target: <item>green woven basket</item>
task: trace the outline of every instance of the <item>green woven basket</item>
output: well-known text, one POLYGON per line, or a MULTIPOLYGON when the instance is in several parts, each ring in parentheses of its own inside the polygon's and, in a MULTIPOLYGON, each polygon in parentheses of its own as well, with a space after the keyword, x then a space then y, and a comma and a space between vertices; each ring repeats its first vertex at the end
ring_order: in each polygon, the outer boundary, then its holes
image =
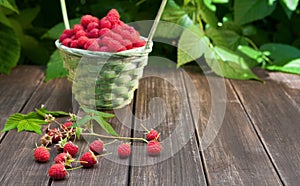
POLYGON ((131 103, 135 91, 138 87, 138 80, 142 77, 144 68, 147 64, 148 56, 152 49, 152 42, 149 48, 145 50, 144 47, 139 48, 116 53, 98 52, 71 48, 63 46, 58 40, 55 43, 60 52, 64 62, 64 66, 68 72, 68 79, 73 82, 72 91, 77 102, 82 106, 90 108, 95 108, 99 110, 108 110, 121 108, 131 103))

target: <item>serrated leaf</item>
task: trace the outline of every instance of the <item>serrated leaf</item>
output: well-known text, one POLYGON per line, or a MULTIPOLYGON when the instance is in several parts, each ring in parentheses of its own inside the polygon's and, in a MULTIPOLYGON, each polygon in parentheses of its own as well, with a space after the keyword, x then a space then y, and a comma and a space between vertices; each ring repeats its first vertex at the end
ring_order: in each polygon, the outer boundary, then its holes
POLYGON ((21 46, 17 36, 12 28, 0 23, 0 73, 2 73, 9 74, 10 70, 17 65, 17 63, 20 57, 21 46))
POLYGON ((85 113, 90 114, 96 115, 104 118, 107 119, 115 117, 115 115, 113 114, 108 113, 99 111, 86 108, 82 108, 85 113))
POLYGON ((39 109, 35 108, 37 109, 35 109, 38 114, 44 117, 45 117, 46 114, 52 114, 50 115, 58 117, 61 116, 68 116, 69 114, 69 113, 62 111, 50 111, 48 110, 44 107, 43 107, 39 109))
POLYGON ((267 69, 273 71, 279 71, 288 73, 299 74, 300 76, 300 58, 298 59, 297 59, 290 61, 284 65, 282 66, 272 65, 268 65, 264 67, 267 69))
POLYGON ((63 61, 60 55, 59 50, 55 50, 53 54, 51 56, 49 61, 48 62, 46 72, 46 76, 45 80, 46 82, 52 79, 57 78, 65 77, 69 74, 68 73, 64 67, 63 65, 63 61))
POLYGON ((87 124, 90 120, 91 122, 92 117, 89 115, 85 115, 85 116, 75 122, 72 126, 73 127, 77 127, 87 124))
POLYGON ((46 124, 46 123, 43 119, 39 119, 39 116, 31 112, 27 114, 25 114, 17 113, 10 116, 7 121, 4 127, 1 132, 5 132, 16 128, 18 129, 18 132, 25 131, 29 131, 34 132, 38 134, 42 134, 40 125, 46 124))
POLYGON ((190 27, 189 28, 189 29, 184 30, 184 31, 181 36, 178 43, 177 56, 178 59, 177 64, 178 67, 194 60, 202 56, 208 48, 209 46, 209 42, 208 38, 205 37, 203 31, 198 27, 194 25, 190 27))
POLYGON ((205 56, 206 62, 215 73, 220 76, 227 78, 238 79, 242 80, 253 79, 259 80, 259 78, 254 74, 253 73, 243 58, 228 49, 218 47, 214 47, 211 51, 205 53, 205 56))
MULTIPOLYGON (((58 39, 64 30, 65 28, 64 23, 60 23, 56 25, 49 30, 48 31, 48 32, 43 35, 42 38, 47 38, 56 40, 57 39, 58 39)), ((71 19, 69 22, 71 27, 75 24, 79 24, 80 22, 80 18, 75 18, 77 19, 71 19)))
POLYGON ((103 129, 109 134, 115 136, 119 136, 117 132, 112 128, 112 126, 101 117, 99 116, 93 116, 92 119, 94 119, 102 128, 103 129))
POLYGON ((260 47, 261 52, 262 51, 266 51, 270 52, 270 53, 269 57, 272 59, 273 63, 273 65, 280 66, 282 66, 291 61, 295 59, 300 58, 300 50, 296 48, 289 45, 284 44, 272 43, 268 43, 270 44, 265 44, 260 47))
POLYGON ((19 14, 19 11, 17 6, 16 5, 15 0, 0 0, 0 6, 2 6, 9 9, 10 10, 18 14, 19 14))
POLYGON ((292 11, 296 10, 297 6, 298 6, 299 0, 281 0, 281 1, 288 9, 292 11))
POLYGON ((275 3, 271 4, 270 5, 268 0, 237 0, 235 1, 234 2, 234 16, 235 22, 241 25, 247 23, 257 20, 261 19, 271 14, 274 10, 276 6, 276 4, 275 3))

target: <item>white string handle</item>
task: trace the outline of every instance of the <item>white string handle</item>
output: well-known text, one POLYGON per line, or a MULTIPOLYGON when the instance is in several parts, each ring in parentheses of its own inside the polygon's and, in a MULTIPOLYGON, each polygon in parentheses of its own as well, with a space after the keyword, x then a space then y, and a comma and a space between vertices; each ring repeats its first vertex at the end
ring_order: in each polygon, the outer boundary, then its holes
POLYGON ((70 29, 70 26, 67 13, 66 5, 65 0, 60 0, 61 8, 63 17, 64 25, 65 25, 65 29, 70 29))

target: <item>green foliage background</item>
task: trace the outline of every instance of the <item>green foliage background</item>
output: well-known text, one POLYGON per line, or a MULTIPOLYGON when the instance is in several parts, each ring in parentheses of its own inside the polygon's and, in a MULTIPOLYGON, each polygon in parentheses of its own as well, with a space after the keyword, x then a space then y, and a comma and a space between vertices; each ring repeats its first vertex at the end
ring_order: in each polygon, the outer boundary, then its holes
MULTIPOLYGON (((259 79, 252 73, 251 68, 257 67, 290 73, 300 74, 300 15, 299 0, 169 0, 162 19, 170 22, 179 24, 188 30, 182 33, 174 32, 167 35, 160 35, 178 42, 178 51, 173 47, 156 43, 152 55, 161 55, 177 60, 178 67, 204 55, 207 63, 216 74, 229 78, 240 79, 259 79), (203 51, 203 47, 208 49, 203 51)), ((47 0, 25 0, 21 1, 9 0, 0 0, 0 73, 8 74, 12 68, 19 64, 48 65, 47 74, 47 80, 58 77, 66 76, 66 72, 63 68, 61 59, 53 44, 63 30, 62 17, 59 1, 47 0)), ((78 18, 85 14, 91 14, 101 18, 112 8, 116 8, 120 13, 124 22, 129 22, 141 20, 153 20, 158 10, 161 0, 112 0, 108 1, 90 0, 80 0, 74 1, 66 0, 69 17, 72 23, 78 23, 78 18)))

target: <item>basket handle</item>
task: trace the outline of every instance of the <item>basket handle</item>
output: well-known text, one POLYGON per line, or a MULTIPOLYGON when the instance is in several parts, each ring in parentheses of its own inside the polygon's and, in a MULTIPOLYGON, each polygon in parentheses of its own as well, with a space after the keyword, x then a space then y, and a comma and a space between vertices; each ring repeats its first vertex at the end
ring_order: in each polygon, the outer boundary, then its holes
POLYGON ((64 25, 65 25, 65 29, 70 29, 70 26, 67 13, 66 5, 65 0, 60 0, 61 8, 63 17, 64 25))
POLYGON ((150 31, 148 37, 147 42, 145 47, 145 51, 146 50, 150 48, 150 43, 151 43, 156 30, 160 19, 166 5, 167 1, 168 0, 162 0, 161 4, 155 19, 150 31))

